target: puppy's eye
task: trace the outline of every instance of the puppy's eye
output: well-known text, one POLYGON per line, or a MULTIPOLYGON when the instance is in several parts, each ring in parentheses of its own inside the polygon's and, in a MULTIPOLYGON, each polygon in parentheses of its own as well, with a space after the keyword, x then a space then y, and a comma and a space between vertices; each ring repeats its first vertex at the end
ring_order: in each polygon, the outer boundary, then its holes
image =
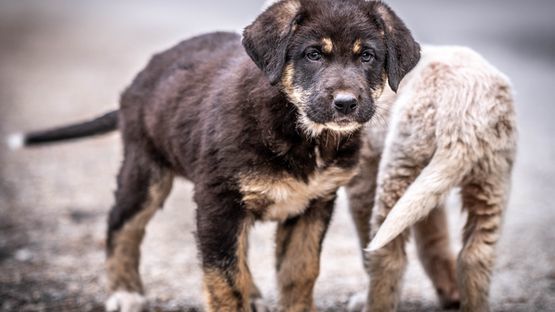
POLYGON ((314 61, 319 61, 322 57, 321 53, 319 51, 315 50, 309 50, 308 52, 307 50, 306 56, 309 60, 314 61))
POLYGON ((364 62, 369 62, 373 60, 374 58, 374 56, 371 50, 366 50, 362 52, 361 57, 361 61, 364 62))

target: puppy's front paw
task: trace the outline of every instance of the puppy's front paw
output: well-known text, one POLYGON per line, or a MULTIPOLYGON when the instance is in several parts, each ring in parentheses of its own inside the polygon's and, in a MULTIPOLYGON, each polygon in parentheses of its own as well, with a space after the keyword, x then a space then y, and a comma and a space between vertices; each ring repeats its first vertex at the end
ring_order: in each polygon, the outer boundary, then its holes
POLYGON ((111 312, 141 312, 145 310, 147 302, 145 297, 140 294, 135 292, 117 291, 110 296, 105 305, 106 311, 111 312))
POLYGON ((367 293, 363 291, 364 292, 360 292, 356 293, 350 297, 348 304, 347 310, 350 312, 359 312, 364 311, 364 310, 366 303, 367 297, 367 293))

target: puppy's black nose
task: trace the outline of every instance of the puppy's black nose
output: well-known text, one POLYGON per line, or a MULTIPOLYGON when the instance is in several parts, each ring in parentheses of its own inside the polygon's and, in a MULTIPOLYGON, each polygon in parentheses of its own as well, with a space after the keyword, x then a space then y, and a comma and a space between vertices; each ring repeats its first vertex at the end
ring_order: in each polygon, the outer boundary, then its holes
POLYGON ((358 102, 356 98, 353 94, 347 93, 338 93, 334 98, 333 105, 336 110, 341 113, 345 115, 347 115, 353 112, 356 108, 358 104, 358 102))

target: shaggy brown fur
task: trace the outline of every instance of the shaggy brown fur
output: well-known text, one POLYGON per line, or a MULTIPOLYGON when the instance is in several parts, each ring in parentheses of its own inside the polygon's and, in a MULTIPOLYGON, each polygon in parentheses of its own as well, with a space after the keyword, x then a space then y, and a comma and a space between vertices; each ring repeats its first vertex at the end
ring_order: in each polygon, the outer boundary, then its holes
POLYGON ((446 307, 456 306, 460 302, 462 311, 489 311, 488 296, 491 272, 495 254, 494 246, 499 238, 502 219, 509 195, 511 171, 516 151, 516 122, 511 89, 507 78, 474 52, 464 48, 450 47, 428 47, 423 50, 421 61, 402 83, 397 97, 389 90, 377 105, 392 107, 386 137, 376 129, 369 133, 369 140, 377 147, 383 146, 379 170, 375 167, 381 151, 374 151, 375 157, 363 157, 362 170, 350 186, 350 199, 362 245, 372 239, 366 254, 366 266, 371 280, 366 307, 368 311, 395 311, 400 297, 400 283, 406 264, 405 243, 408 237, 407 227, 413 225, 420 258, 426 272, 430 275, 442 303, 446 307), (463 248, 459 255, 457 265, 449 249, 449 240, 443 205, 449 189, 460 186, 463 205, 468 212, 468 219, 464 231, 463 248), (368 192, 365 198, 360 190, 372 190, 377 180, 376 192, 368 192), (367 230, 371 214, 371 228, 367 230))

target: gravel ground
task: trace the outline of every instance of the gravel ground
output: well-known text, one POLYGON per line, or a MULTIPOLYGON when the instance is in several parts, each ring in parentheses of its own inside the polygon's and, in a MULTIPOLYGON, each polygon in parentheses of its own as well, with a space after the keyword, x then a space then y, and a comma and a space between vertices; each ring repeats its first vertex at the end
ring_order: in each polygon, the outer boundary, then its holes
MULTIPOLYGON (((177 1, 149 2, 144 0, 100 1, 39 0, 11 1, 0 0, 0 137, 14 131, 36 129, 91 117, 116 107, 118 95, 152 54, 194 34, 215 30, 239 30, 258 13, 262 1, 212 1, 192 4, 177 1)), ((515 86, 520 126, 520 152, 514 174, 513 191, 492 285, 491 300, 495 311, 555 311, 555 212, 552 197, 555 186, 555 142, 551 136, 555 131, 555 106, 550 92, 555 84, 555 22, 552 17, 555 1, 526 1, 506 0, 450 2, 435 0, 408 1, 392 0, 392 4, 423 42, 441 44, 464 44, 475 48, 511 77, 515 86)), ((0 311, 101 311, 105 297, 103 268, 105 221, 115 186, 115 175, 121 159, 121 145, 117 133, 103 137, 69 144, 11 152, 0 146, 0 311)), ((178 181, 165 207, 150 224, 143 248, 142 271, 149 299, 156 311, 186 311, 199 309, 201 302, 201 277, 194 240, 194 205, 191 199, 191 183, 178 181)), ((342 193, 324 246, 321 275, 316 286, 316 301, 321 310, 344 311, 349 296, 366 288, 367 279, 362 269, 355 233, 342 193)), ((252 233, 250 259, 254 276, 266 297, 275 300, 275 279, 273 273, 273 223, 258 224, 252 233)), ((432 286, 415 260, 414 247, 409 245, 411 264, 405 279, 401 311, 435 311, 437 307, 432 286)), ((450 209, 450 225, 455 249, 460 247, 460 230, 464 219, 457 200, 453 198, 450 209)))

